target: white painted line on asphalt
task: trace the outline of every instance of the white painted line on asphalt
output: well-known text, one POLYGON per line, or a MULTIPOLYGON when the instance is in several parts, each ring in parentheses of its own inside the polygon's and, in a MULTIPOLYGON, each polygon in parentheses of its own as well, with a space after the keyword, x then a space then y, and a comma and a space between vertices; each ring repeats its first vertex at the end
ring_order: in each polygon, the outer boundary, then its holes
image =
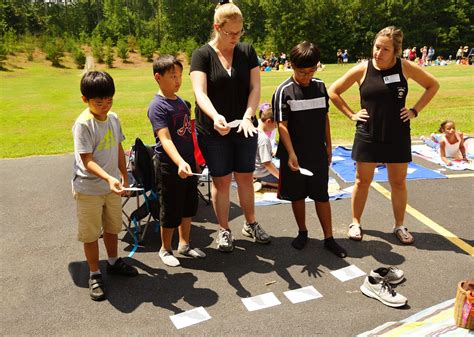
MULTIPOLYGON (((419 221, 427 226, 436 232, 444 237, 458 247, 469 254, 469 255, 474 256, 474 247, 473 247, 455 235, 423 214, 414 208, 407 204, 406 211, 408 213, 414 217, 419 221)), ((372 182, 371 186, 376 190, 386 197, 387 199, 391 200, 391 196, 389 191, 376 182, 372 182)))
POLYGON ((264 294, 248 298, 243 298, 242 301, 248 311, 252 311, 259 310, 267 308, 278 305, 282 304, 274 294, 273 292, 269 292, 264 294))
POLYGON ((474 173, 467 173, 463 174, 444 174, 449 178, 461 178, 474 177, 474 173))
POLYGON ((212 318, 202 306, 179 314, 170 316, 171 320, 177 329, 181 329, 210 319, 212 318))

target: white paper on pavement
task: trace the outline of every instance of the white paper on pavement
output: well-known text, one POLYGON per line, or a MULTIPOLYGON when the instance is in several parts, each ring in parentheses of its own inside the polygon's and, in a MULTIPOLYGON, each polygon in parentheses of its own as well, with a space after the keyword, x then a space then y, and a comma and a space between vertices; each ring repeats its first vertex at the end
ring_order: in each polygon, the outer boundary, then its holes
POLYGON ((248 298, 243 298, 242 301, 248 311, 252 311, 259 310, 278 305, 282 304, 274 294, 273 292, 269 292, 264 294, 248 298))
POLYGON ((312 300, 323 297, 323 295, 316 290, 313 286, 309 286, 301 288, 284 292, 284 295, 294 304, 306 301, 312 300))
POLYGON ((199 307, 194 309, 178 314, 170 316, 171 320, 177 329, 185 328, 186 327, 211 319, 211 317, 203 307, 199 307))
POLYGON ((343 282, 362 276, 367 274, 366 273, 354 265, 349 265, 351 266, 346 267, 333 271, 331 271, 331 274, 338 279, 343 282))

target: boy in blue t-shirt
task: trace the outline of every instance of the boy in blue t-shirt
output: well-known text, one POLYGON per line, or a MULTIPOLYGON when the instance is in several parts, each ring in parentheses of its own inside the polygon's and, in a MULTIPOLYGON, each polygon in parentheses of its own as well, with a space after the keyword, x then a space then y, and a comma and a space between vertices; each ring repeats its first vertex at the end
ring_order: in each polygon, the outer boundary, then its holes
POLYGON ((180 266, 179 260, 174 257, 171 246, 174 229, 178 227, 179 235, 179 241, 178 252, 183 255, 198 258, 205 258, 205 253, 196 248, 191 248, 189 242, 192 216, 196 215, 198 204, 197 180, 193 173, 196 167, 194 153, 190 113, 189 109, 185 102, 176 94, 181 86, 183 66, 178 59, 170 55, 162 55, 153 62, 154 77, 160 88, 159 92, 155 95, 148 108, 148 117, 151 123, 156 141, 155 152, 158 158, 157 176, 160 186, 160 226, 162 246, 158 255, 167 266, 180 266))
POLYGON ((313 77, 320 59, 320 51, 314 44, 306 41, 295 46, 291 51, 290 58, 294 74, 277 87, 272 99, 272 105, 278 126, 280 140, 276 156, 280 159, 280 179, 278 197, 292 202, 292 209, 299 229, 299 233, 292 243, 294 248, 301 249, 305 246, 308 236, 305 215, 305 198, 308 197, 315 201, 315 208, 324 233, 324 247, 336 255, 343 258, 347 256, 345 249, 338 245, 333 237, 332 228, 331 210, 328 193, 328 170, 332 154, 330 128, 328 114, 328 96, 326 88, 322 81, 313 77))

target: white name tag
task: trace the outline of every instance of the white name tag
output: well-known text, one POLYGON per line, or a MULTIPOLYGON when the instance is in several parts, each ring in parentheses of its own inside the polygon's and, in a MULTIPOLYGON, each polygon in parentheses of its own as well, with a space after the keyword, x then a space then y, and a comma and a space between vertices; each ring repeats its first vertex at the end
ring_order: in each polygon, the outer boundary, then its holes
POLYGON ((400 78, 399 74, 394 74, 392 75, 391 75, 383 77, 384 83, 387 84, 393 83, 400 82, 400 78))
POLYGON ((321 98, 317 98, 305 100, 289 100, 288 103, 292 111, 297 111, 308 110, 312 109, 325 108, 327 107, 326 102, 326 98, 324 97, 319 97, 321 98))

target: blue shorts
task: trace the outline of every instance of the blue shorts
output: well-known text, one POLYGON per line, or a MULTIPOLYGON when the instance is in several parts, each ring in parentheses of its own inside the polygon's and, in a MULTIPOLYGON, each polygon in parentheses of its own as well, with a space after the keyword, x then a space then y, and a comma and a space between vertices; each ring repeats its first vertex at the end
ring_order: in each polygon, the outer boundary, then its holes
POLYGON ((245 138, 243 132, 239 133, 232 131, 225 136, 217 136, 197 135, 199 146, 210 172, 210 176, 219 177, 225 176, 233 172, 242 173, 250 173, 254 172, 258 138, 256 134, 252 137, 245 138))
POLYGON ((279 181, 280 180, 271 174, 269 174, 263 177, 256 178, 257 181, 260 181, 270 183, 276 183, 276 185, 279 181))

